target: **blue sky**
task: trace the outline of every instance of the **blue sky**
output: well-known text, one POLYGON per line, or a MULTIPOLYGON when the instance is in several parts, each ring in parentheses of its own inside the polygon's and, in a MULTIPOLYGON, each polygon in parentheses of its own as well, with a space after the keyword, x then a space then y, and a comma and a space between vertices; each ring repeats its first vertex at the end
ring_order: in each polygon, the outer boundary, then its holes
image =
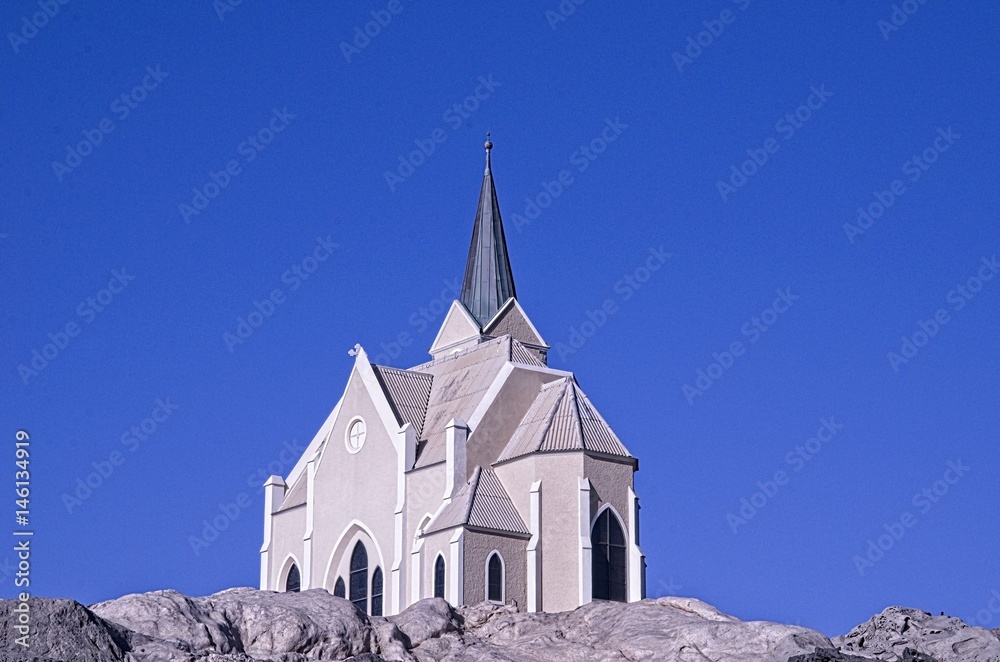
MULTIPOLYGON (((19 0, 0 9, 2 97, 0 260, 3 273, 0 413, 12 463, 16 429, 31 433, 33 592, 90 602, 162 587, 200 595, 257 581, 262 522, 261 476, 290 470, 292 450, 307 443, 342 393, 354 342, 395 366, 422 363, 464 264, 481 177, 485 131, 492 130, 494 172, 520 301, 553 349, 550 365, 575 371, 579 382, 639 461, 649 593, 693 595, 743 618, 794 622, 836 635, 894 603, 1000 627, 988 606, 997 575, 999 280, 997 60, 1000 9, 988 2, 949 3, 825 2, 806 7, 752 1, 585 3, 491 3, 455 7, 416 2, 302 3, 293 8, 196 2, 182 8, 137 2, 59 4, 19 0), (209 545, 191 545, 207 521, 227 512, 228 526, 209 545), (105 472, 89 495, 74 503, 77 481, 105 472)), ((0 553, 3 596, 13 595, 12 552, 0 553)))

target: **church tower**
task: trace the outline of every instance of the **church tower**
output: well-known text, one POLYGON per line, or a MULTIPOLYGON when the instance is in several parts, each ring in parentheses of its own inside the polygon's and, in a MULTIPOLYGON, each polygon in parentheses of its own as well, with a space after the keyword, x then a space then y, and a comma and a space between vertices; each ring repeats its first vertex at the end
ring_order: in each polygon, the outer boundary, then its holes
POLYGON ((269 590, 324 588, 370 614, 395 614, 422 598, 439 597, 457 605, 488 601, 530 611, 563 611, 596 600, 635 601, 645 597, 645 559, 639 546, 639 506, 632 482, 638 463, 584 393, 572 373, 547 367, 548 345, 518 303, 491 165, 492 143, 486 138, 486 160, 460 297, 453 301, 430 348, 431 361, 405 369, 373 364, 360 344, 350 351, 354 362, 345 391, 287 478, 272 475, 265 484, 264 544, 261 548, 261 589, 269 590))

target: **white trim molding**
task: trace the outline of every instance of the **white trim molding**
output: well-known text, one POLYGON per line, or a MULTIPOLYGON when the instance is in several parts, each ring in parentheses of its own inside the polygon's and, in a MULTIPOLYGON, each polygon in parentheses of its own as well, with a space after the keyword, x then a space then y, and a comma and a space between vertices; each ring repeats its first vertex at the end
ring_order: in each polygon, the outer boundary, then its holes
POLYGON ((541 492, 541 480, 537 480, 530 487, 530 520, 529 524, 531 535, 527 548, 526 566, 527 570, 527 612, 540 612, 542 608, 541 592, 542 582, 541 572, 542 568, 541 492))
POLYGON ((579 529, 579 561, 578 565, 579 573, 579 605, 589 604, 592 600, 592 555, 590 506, 591 484, 589 479, 581 477, 579 481, 579 503, 578 507, 579 529))
POLYGON ((639 532, 639 500, 633 489, 629 486, 628 490, 629 504, 629 516, 628 537, 629 541, 628 572, 629 581, 628 590, 628 596, 629 602, 636 602, 646 598, 645 573, 645 557, 640 547, 639 532))
POLYGON ((464 529, 459 528, 449 541, 450 551, 450 568, 447 573, 448 581, 445 593, 452 606, 457 607, 464 604, 464 529))

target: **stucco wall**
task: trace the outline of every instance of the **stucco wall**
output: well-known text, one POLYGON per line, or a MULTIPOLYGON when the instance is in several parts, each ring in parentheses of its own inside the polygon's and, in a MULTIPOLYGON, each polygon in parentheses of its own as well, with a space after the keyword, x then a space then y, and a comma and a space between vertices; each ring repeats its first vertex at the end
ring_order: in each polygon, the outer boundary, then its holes
MULTIPOLYGON (((445 463, 440 463, 406 473, 406 486, 407 494, 405 531, 404 536, 404 551, 407 557, 407 572, 410 567, 410 556, 415 540, 417 529, 427 514, 434 515, 441 506, 445 479, 445 463)), ((405 607, 422 598, 432 595, 433 585, 429 584, 426 577, 422 577, 421 596, 412 595, 412 579, 408 578, 404 585, 404 599, 401 604, 405 607)), ((426 576, 428 562, 424 560, 423 572, 426 576)), ((445 557, 447 562, 447 550, 445 550, 445 557)))
POLYGON ((433 597, 434 593, 434 571, 436 559, 439 554, 443 556, 445 563, 445 599, 449 596, 451 585, 450 569, 451 571, 450 541, 457 529, 450 529, 426 536, 423 540, 421 555, 422 566, 421 573, 421 592, 419 596, 411 596, 411 603, 424 598, 433 597))
POLYGON ((302 538, 304 530, 306 509, 304 505, 276 514, 272 520, 272 534, 271 565, 269 576, 268 586, 274 590, 284 591, 284 584, 280 583, 281 575, 285 566, 285 562, 289 555, 293 555, 301 573, 303 558, 303 543, 302 538))
POLYGON ((505 602, 509 604, 513 602, 524 610, 527 600, 526 573, 526 540, 467 531, 465 535, 465 549, 464 553, 465 577, 464 582, 465 604, 473 605, 486 600, 487 590, 486 567, 487 559, 494 550, 498 551, 503 559, 505 570, 505 602))
POLYGON ((496 337, 507 335, 526 343, 536 345, 541 343, 542 341, 531 328, 531 326, 520 310, 516 306, 512 305, 504 314, 489 330, 490 335, 496 337))
POLYGON ((514 368, 503 387, 470 437, 468 449, 469 475, 477 464, 488 468, 499 456, 507 444, 529 408, 536 398, 542 385, 560 378, 560 375, 521 368, 514 368))
POLYGON ((337 575, 344 576, 347 582, 347 569, 355 540, 366 535, 371 539, 365 543, 368 555, 369 581, 376 566, 381 566, 384 577, 384 608, 388 613, 392 595, 391 574, 394 537, 394 514, 396 499, 397 452, 356 369, 351 375, 338 418, 333 426, 329 441, 316 470, 314 493, 314 525, 312 578, 309 588, 323 587, 332 592, 337 575), (348 425, 357 415, 363 418, 367 427, 365 443, 358 453, 348 452, 345 442, 348 425))
POLYGON ((585 460, 585 475, 591 480, 591 519, 595 516, 599 509, 609 502, 617 512, 621 519, 626 531, 629 523, 629 507, 628 488, 633 486, 633 467, 630 465, 587 456, 585 460))

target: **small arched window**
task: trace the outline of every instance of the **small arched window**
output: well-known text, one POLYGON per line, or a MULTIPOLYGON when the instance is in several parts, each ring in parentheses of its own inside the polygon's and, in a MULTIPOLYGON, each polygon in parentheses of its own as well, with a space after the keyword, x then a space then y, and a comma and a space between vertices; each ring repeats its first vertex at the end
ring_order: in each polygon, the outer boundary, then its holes
POLYGON ((592 533, 592 597, 596 600, 608 600, 622 602, 627 602, 627 550, 625 536, 617 518, 607 507, 596 520, 592 533))
POLYGON ((505 588, 504 567, 502 559, 498 552, 493 552, 490 556, 487 565, 487 600, 491 602, 503 604, 505 600, 505 588))
POLYGON ((350 568, 350 601, 361 611, 367 614, 368 584, 368 558, 365 546, 359 541, 356 545, 351 557, 350 568))
POLYGON ((380 567, 376 567, 373 573, 371 583, 371 615, 380 617, 383 613, 383 574, 380 567))
POLYGON ((338 577, 335 584, 334 591, 334 596, 342 598, 346 597, 345 583, 342 577, 338 577))
POLYGON ((285 585, 285 592, 300 592, 300 573, 297 565, 293 563, 290 568, 287 575, 285 585))
POLYGON ((434 597, 441 598, 445 598, 445 562, 443 556, 438 556, 435 563, 434 574, 434 597))

